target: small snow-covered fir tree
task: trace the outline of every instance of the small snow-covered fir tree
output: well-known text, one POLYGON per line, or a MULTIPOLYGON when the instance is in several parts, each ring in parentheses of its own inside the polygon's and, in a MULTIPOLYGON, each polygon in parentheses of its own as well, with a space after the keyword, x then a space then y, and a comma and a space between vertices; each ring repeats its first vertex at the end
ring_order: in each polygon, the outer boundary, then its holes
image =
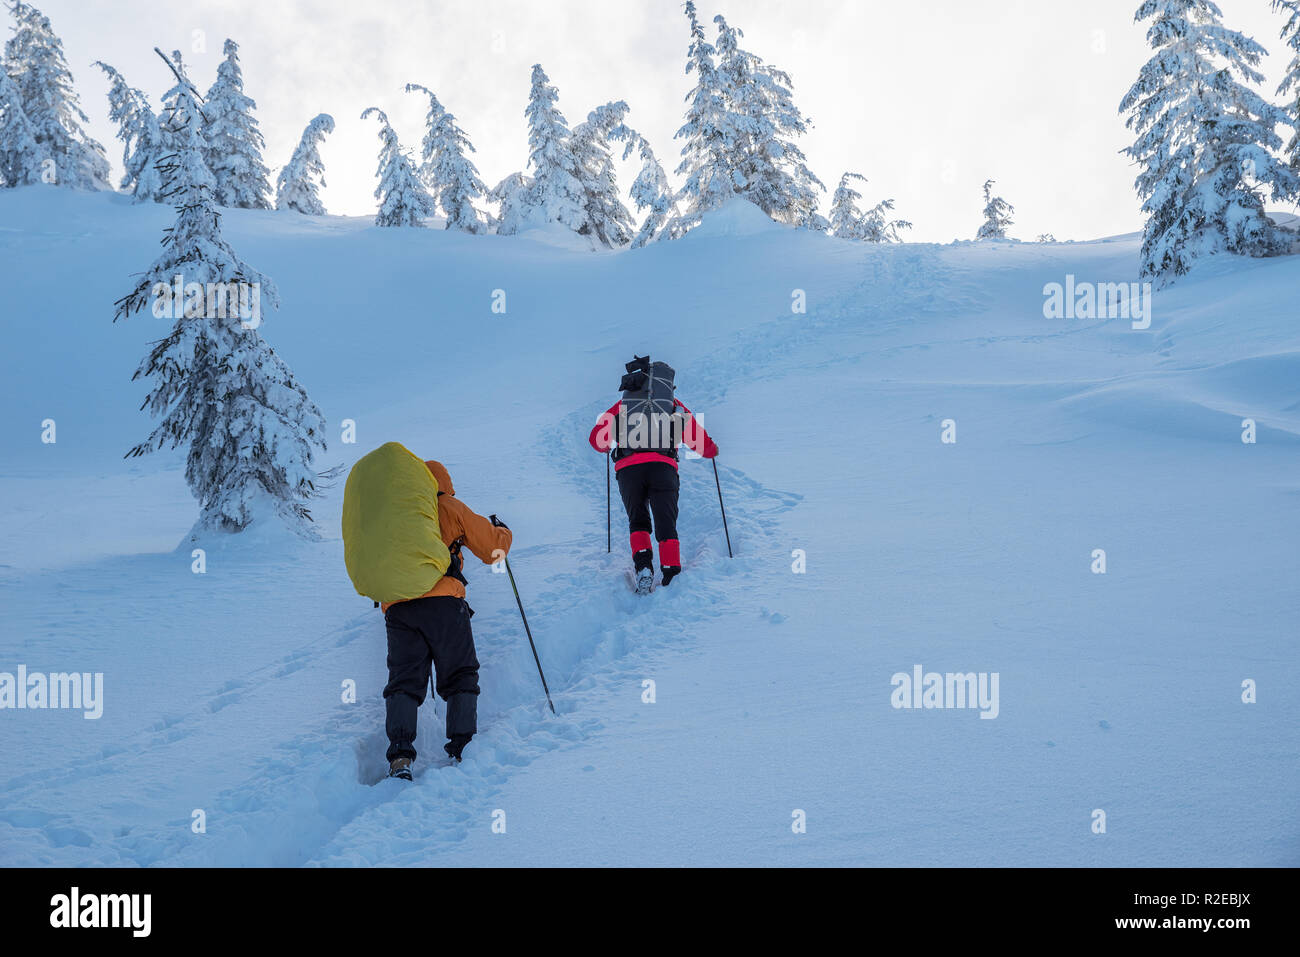
POLYGON ((1119 105, 1137 138, 1125 152, 1142 167, 1135 184, 1146 218, 1141 256, 1142 274, 1169 280, 1188 271, 1197 258, 1223 251, 1252 256, 1276 255, 1289 249, 1294 234, 1273 224, 1264 211, 1265 196, 1290 197, 1300 192, 1297 173, 1273 154, 1282 145, 1275 126, 1287 122, 1287 113, 1264 99, 1252 88, 1264 79, 1256 68, 1266 51, 1255 41, 1222 25, 1220 9, 1211 0, 1143 0, 1134 20, 1151 22, 1146 38, 1155 52, 1119 105))
POLYGON ((530 211, 534 187, 532 179, 519 171, 505 177, 486 194, 487 201, 498 205, 498 215, 492 220, 498 235, 514 235, 522 228, 530 211))
POLYGON ((157 202, 163 190, 162 180, 158 170, 158 163, 163 155, 163 138, 158 118, 150 106, 146 95, 137 89, 131 87, 117 70, 98 60, 94 65, 100 68, 110 80, 109 102, 110 106, 109 119, 118 125, 118 137, 123 143, 124 174, 119 187, 130 192, 137 202, 157 202))
MULTIPOLYGON (((217 187, 217 179, 208 167, 207 141, 203 137, 203 127, 206 121, 200 111, 198 125, 193 127, 160 120, 158 124, 159 152, 163 158, 185 154, 193 141, 201 146, 194 160, 193 176, 207 188, 209 197, 213 197, 217 187)), ((155 46, 154 51, 167 63, 177 81, 162 97, 161 117, 170 117, 185 113, 185 102, 203 103, 203 97, 190 83, 181 50, 173 50, 170 58, 155 46)), ((168 201, 172 198, 167 187, 168 179, 163 175, 164 188, 159 198, 168 201)))
POLYGON ((719 206, 734 195, 736 188, 733 171, 729 165, 730 154, 726 129, 730 127, 723 81, 717 70, 714 47, 708 42, 703 25, 699 21, 693 0, 687 0, 685 11, 689 21, 691 41, 688 51, 686 73, 695 75, 695 86, 686 96, 688 106, 684 122, 674 137, 684 140, 677 174, 686 178, 679 195, 687 210, 673 219, 670 234, 682 234, 698 222, 700 214, 719 206))
POLYGON ((169 67, 176 82, 163 96, 162 118, 160 125, 162 152, 158 165, 163 187, 159 197, 174 203, 182 195, 197 197, 201 193, 204 203, 212 204, 216 181, 206 163, 206 143, 201 135, 204 120, 200 105, 201 97, 188 79, 180 51, 174 51, 169 59, 155 48, 159 55, 169 67))
POLYGON ((1300 169, 1300 0, 1272 0, 1273 10, 1282 12, 1287 18, 1278 36, 1284 40, 1292 55, 1283 78, 1277 90, 1278 95, 1290 97, 1288 108, 1287 124, 1295 131, 1283 151, 1293 169, 1300 169))
POLYGON ((905 220, 890 218, 895 206, 894 199, 884 199, 863 216, 862 239, 870 243, 899 243, 903 242, 899 231, 912 228, 912 223, 905 220))
POLYGON ((373 106, 360 115, 363 120, 375 115, 381 125, 379 136, 381 145, 377 174, 379 182, 374 195, 380 201, 375 225, 383 227, 423 227, 425 219, 436 213, 436 202, 424 187, 385 112, 373 106))
POLYGON ((104 190, 111 188, 109 181, 110 168, 103 146, 90 137, 84 126, 90 121, 81 108, 60 38, 53 32, 49 19, 31 4, 17 0, 9 8, 16 21, 12 36, 5 45, 3 67, 15 85, 34 140, 53 167, 41 180, 81 189, 104 190))
POLYGON ((532 67, 531 86, 528 105, 525 112, 528 125, 529 159, 532 184, 528 215, 544 222, 558 222, 576 231, 580 230, 586 222, 583 206, 584 192, 576 161, 570 148, 570 132, 565 118, 556 105, 558 93, 539 63, 532 67))
POLYGON ((242 72, 239 61, 237 42, 227 38, 223 50, 224 58, 217 70, 217 78, 208 93, 204 106, 205 124, 202 134, 207 145, 205 159, 216 180, 214 198, 218 205, 233 208, 266 209, 270 207, 269 172, 263 161, 264 140, 254 113, 256 102, 244 93, 242 72))
POLYGON ((672 237, 667 225, 677 217, 676 193, 648 140, 625 125, 611 133, 612 138, 624 140, 625 144, 622 158, 626 161, 634 150, 639 152, 642 166, 629 191, 638 212, 649 210, 631 244, 633 248, 639 248, 665 237, 672 237))
POLYGON ((849 180, 867 181, 864 175, 847 171, 842 177, 832 197, 829 221, 831 235, 837 238, 856 240, 861 239, 862 213, 857 202, 862 199, 862 194, 851 186, 849 180))
POLYGON ((21 94, 9 75, 0 66, 0 187, 14 187, 39 184, 48 155, 37 143, 32 126, 23 108, 21 94))
POLYGON ((308 124, 289 162, 280 172, 277 178, 276 205, 277 210, 294 210, 305 215, 324 216, 326 211, 319 195, 319 190, 326 185, 324 179, 324 167, 319 151, 324 138, 335 130, 335 120, 329 114, 320 114, 308 124))
POLYGON ((1003 240, 1007 238, 1006 231, 1013 223, 1011 217, 1015 209, 1001 197, 992 195, 993 180, 987 180, 983 186, 985 205, 983 212, 984 220, 977 233, 976 240, 1003 240))
POLYGON ((894 201, 890 199, 883 200, 865 214, 857 205, 862 195, 850 184, 850 180, 867 181, 865 177, 858 173, 846 172, 842 177, 833 196, 829 226, 831 235, 839 238, 876 243, 896 243, 902 241, 898 231, 910 228, 912 224, 904 220, 890 219, 888 214, 894 210, 894 201))
POLYGON ((279 305, 271 282, 240 259, 221 234, 219 213, 211 198, 211 177, 203 158, 199 98, 178 64, 171 63, 179 83, 161 120, 177 150, 159 164, 176 207, 177 221, 166 231, 162 254, 118 303, 114 321, 132 316, 149 305, 154 315, 175 320, 171 333, 154 345, 133 376, 151 379, 152 387, 143 405, 160 421, 150 437, 127 453, 132 458, 169 447, 188 446, 185 477, 202 510, 193 533, 242 531, 269 510, 279 514, 294 528, 306 534, 311 516, 307 504, 316 493, 319 476, 312 468, 313 457, 325 448, 323 417, 286 365, 256 331, 263 301, 279 305), (251 308, 245 313, 228 311, 213 292, 222 289, 251 308), (185 290, 183 297, 173 294, 178 286, 185 290))
POLYGON ((444 215, 447 229, 458 229, 473 233, 484 232, 485 222, 474 203, 481 200, 487 191, 479 176, 477 168, 467 154, 476 152, 467 135, 456 123, 455 116, 445 109, 431 90, 418 84, 407 84, 406 92, 423 92, 428 96, 430 105, 426 120, 427 128, 422 147, 421 176, 444 215))
POLYGON ((628 105, 619 101, 601 106, 590 112, 586 120, 574 127, 570 139, 570 151, 574 158, 582 193, 583 224, 577 229, 580 234, 591 236, 607 248, 621 248, 631 242, 635 223, 630 212, 619 196, 615 170, 609 141, 616 130, 623 134, 628 105))

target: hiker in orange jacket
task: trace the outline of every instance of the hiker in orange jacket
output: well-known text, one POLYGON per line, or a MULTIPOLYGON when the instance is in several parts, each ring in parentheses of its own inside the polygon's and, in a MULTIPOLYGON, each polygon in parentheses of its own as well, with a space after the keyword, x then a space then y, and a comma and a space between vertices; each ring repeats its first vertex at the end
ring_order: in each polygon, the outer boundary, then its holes
POLYGON ((432 669, 435 675, 437 693, 447 704, 445 750, 453 762, 460 761, 463 749, 477 731, 478 664, 470 623, 473 612, 468 605, 462 553, 465 547, 485 564, 493 564, 509 552, 513 535, 505 525, 477 514, 457 498, 448 470, 436 460, 425 463, 439 485, 438 514, 440 533, 453 558, 449 569, 425 596, 382 605, 387 629, 389 682, 384 690, 390 776, 411 780, 410 767, 414 759, 418 709, 426 695, 432 669))

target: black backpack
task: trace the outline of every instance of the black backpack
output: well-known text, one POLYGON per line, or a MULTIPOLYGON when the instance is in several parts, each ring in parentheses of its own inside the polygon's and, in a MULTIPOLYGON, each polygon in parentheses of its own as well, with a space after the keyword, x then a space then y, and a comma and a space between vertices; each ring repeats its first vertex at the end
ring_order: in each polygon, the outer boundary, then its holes
POLYGON ((682 435, 683 423, 675 405, 675 370, 664 362, 650 362, 649 356, 636 358, 624 366, 627 372, 620 384, 623 395, 620 415, 615 435, 618 446, 614 453, 614 460, 642 452, 653 452, 677 459, 677 447, 682 435))

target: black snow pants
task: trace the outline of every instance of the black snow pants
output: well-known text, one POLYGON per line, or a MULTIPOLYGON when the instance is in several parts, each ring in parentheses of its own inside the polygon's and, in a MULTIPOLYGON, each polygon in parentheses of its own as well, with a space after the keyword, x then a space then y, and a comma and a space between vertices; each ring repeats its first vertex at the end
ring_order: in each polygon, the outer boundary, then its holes
MULTIPOLYGON (((676 544, 678 537, 676 524, 679 512, 679 497, 680 481, 677 469, 665 462, 647 462, 628 466, 616 473, 621 497, 628 516, 630 534, 643 533, 647 539, 645 548, 649 550, 648 537, 652 530, 652 516, 654 537, 658 543, 670 542, 676 544)), ((652 553, 640 551, 634 545, 634 561, 638 570, 642 567, 652 567, 652 553)))
POLYGON ((399 757, 414 759, 418 709, 425 699, 432 667, 436 677, 436 692, 447 704, 446 731, 448 742, 444 747, 448 754, 457 757, 476 731, 479 662, 477 658, 470 624, 471 610, 464 599, 453 597, 427 597, 393 604, 385 614, 388 648, 389 681, 384 690, 387 711, 386 730, 390 743, 386 756, 390 762, 399 757))

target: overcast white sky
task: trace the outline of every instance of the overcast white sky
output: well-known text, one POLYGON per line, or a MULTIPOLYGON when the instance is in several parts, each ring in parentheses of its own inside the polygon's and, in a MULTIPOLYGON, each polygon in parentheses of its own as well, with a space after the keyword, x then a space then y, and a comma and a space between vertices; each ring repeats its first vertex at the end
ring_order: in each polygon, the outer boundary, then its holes
MULTIPOLYGON (((801 144, 829 193, 846 169, 866 174, 865 199, 896 198, 898 215, 915 222, 910 238, 929 242, 973 237, 980 220, 980 185, 988 177, 1017 209, 1012 235, 1029 240, 1046 231, 1060 238, 1090 239, 1140 228, 1131 166, 1118 152, 1130 139, 1116 107, 1148 54, 1142 29, 1131 21, 1139 0, 928 0, 924 4, 883 0, 697 0, 704 20, 719 12, 744 30, 746 46, 792 75, 797 103, 816 126, 801 144)), ((211 83, 225 36, 240 42, 247 92, 257 100, 271 168, 286 162, 306 122, 321 111, 333 114, 339 126, 324 148, 328 184, 324 199, 331 213, 371 214, 378 126, 358 120, 368 105, 386 109, 409 148, 420 144, 425 101, 401 91, 406 82, 427 84, 456 115, 477 148, 476 162, 489 187, 526 163, 525 105, 531 64, 541 62, 560 91, 560 105, 572 125, 600 103, 623 98, 631 107, 629 122, 649 138, 670 173, 679 159, 678 129, 690 80, 683 72, 689 35, 679 0, 299 0, 36 0, 62 37, 92 129, 120 169, 121 148, 107 119, 107 81, 89 63, 103 58, 156 98, 170 85, 152 46, 182 50, 202 91, 211 83)), ((1218 0, 1228 26, 1255 36, 1272 54, 1265 65, 1270 97, 1289 57, 1277 37, 1282 21, 1266 0, 1218 0)))

